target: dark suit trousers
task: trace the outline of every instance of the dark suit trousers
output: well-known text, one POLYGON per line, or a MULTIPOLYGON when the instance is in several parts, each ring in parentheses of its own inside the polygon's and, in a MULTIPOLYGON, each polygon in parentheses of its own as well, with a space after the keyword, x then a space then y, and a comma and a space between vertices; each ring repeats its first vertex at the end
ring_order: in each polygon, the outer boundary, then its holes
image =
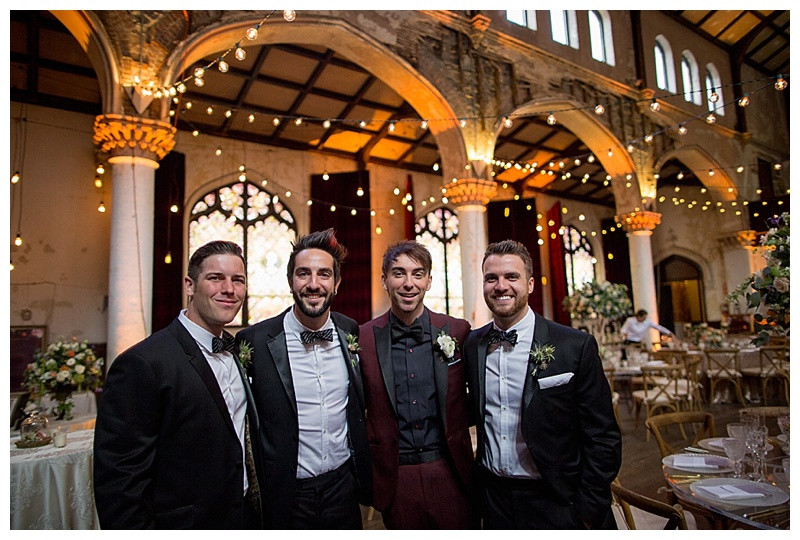
POLYGON ((539 529, 586 529, 577 515, 573 505, 563 503, 558 499, 544 480, 521 480, 499 477, 480 466, 482 490, 482 513, 484 529, 514 529, 518 530, 539 529))
POLYGON ((362 529, 362 520, 360 506, 358 500, 358 485, 352 458, 338 468, 313 478, 296 480, 291 529, 339 530, 352 529, 362 529))
POLYGON ((391 506, 381 513, 386 529, 435 529, 448 530, 477 528, 477 521, 473 524, 469 521, 475 517, 471 511, 467 499, 455 480, 444 458, 432 462, 415 465, 399 465, 397 488, 395 498, 391 506))

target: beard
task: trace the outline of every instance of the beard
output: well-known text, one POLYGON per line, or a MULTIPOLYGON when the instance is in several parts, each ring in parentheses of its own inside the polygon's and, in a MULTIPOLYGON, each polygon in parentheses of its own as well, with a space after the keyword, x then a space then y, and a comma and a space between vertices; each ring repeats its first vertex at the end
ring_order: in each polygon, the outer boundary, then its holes
POLYGON ((297 291, 292 291, 292 295, 296 305, 304 315, 310 318, 315 318, 320 316, 328 310, 332 302, 334 294, 330 293, 327 295, 322 303, 319 307, 312 307, 306 304, 302 296, 297 291))
POLYGON ((494 299, 488 296, 485 296, 486 303, 493 315, 499 318, 507 318, 512 317, 517 314, 528 305, 528 297, 515 296, 513 304, 506 306, 498 306, 494 299))

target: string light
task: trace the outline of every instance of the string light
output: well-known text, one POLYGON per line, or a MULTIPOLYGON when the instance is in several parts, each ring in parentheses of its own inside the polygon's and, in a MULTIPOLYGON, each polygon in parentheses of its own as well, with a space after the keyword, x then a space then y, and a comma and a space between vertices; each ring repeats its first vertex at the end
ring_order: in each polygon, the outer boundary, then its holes
POLYGON ((712 88, 712 91, 709 97, 709 101, 713 103, 717 103, 719 100, 719 96, 714 88, 712 88))
POLYGON ((557 121, 557 120, 554 114, 551 111, 547 117, 547 123, 552 126, 552 125, 556 125, 557 121))
POLYGON ((98 212, 103 213, 107 212, 106 211, 106 208, 103 201, 101 201, 98 208, 98 212))
POLYGON ((247 52, 242 48, 237 46, 235 50, 235 51, 234 55, 237 60, 241 61, 245 60, 247 52))
POLYGON ((605 112, 605 107, 601 104, 599 104, 595 106, 594 110, 595 114, 599 116, 604 114, 605 112))
POLYGON ((15 171, 11 178, 11 182, 12 184, 16 184, 18 183, 20 179, 20 175, 19 171, 15 171))
POLYGON ((287 22, 291 22, 295 20, 296 16, 296 14, 295 10, 284 10, 283 13, 283 17, 287 22))
POLYGON ((94 182, 94 184, 98 189, 103 187, 102 179, 100 177, 95 177, 94 182))
POLYGON ((783 78, 782 74, 780 74, 774 85, 774 88, 779 91, 783 91, 788 85, 787 81, 783 78))
POLYGON ((14 242, 15 246, 19 247, 20 246, 23 244, 23 240, 20 233, 17 233, 14 242))
POLYGON ((258 37, 258 27, 256 26, 257 27, 252 27, 247 30, 245 35, 247 39, 253 41, 257 39, 258 37))
POLYGON ((741 107, 745 107, 749 105, 750 101, 750 97, 746 94, 738 101, 738 105, 741 107))
POLYGON ((706 117, 706 122, 711 125, 716 123, 717 117, 716 119, 716 115, 712 112, 713 113, 709 113, 706 117))
POLYGON ((223 73, 227 73, 229 70, 229 64, 225 61, 221 59, 220 59, 218 63, 218 70, 223 73))
POLYGON ((177 213, 179 210, 179 208, 177 204, 172 204, 170 208, 170 211, 173 213, 177 213))
POLYGON ((168 251, 164 258, 165 265, 166 264, 171 264, 172 262, 172 256, 170 251, 168 251))
POLYGON ((651 111, 656 112, 660 111, 661 110, 661 106, 659 102, 654 97, 649 107, 651 111))

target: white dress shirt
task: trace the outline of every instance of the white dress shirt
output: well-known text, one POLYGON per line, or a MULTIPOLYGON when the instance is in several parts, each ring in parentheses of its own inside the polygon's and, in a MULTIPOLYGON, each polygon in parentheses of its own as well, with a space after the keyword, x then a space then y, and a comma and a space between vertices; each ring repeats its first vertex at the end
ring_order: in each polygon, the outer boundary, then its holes
MULTIPOLYGON (((212 338, 222 336, 215 336, 189 319, 186 315, 186 310, 182 310, 179 316, 179 320, 199 345, 200 349, 207 361, 218 383, 242 449, 243 463, 245 458, 244 440, 247 403, 244 384, 234 358, 230 352, 224 350, 218 353, 213 353, 212 344, 212 338)), ((247 471, 245 467, 244 474, 244 490, 246 494, 248 487, 247 471)), ((215 434, 207 434, 213 437, 215 434)))
POLYGON ((333 328, 333 342, 321 340, 311 344, 302 343, 300 333, 308 329, 300 323, 291 308, 284 318, 284 329, 297 405, 299 429, 299 441, 297 479, 316 477, 342 465, 351 457, 347 439, 347 411, 349 376, 335 326, 330 317, 319 330, 333 328))
POLYGON ((630 341, 640 343, 644 338, 645 334, 649 328, 657 329, 660 333, 668 335, 674 335, 670 330, 647 319, 641 322, 635 317, 628 317, 621 328, 620 332, 625 335, 627 340, 630 341))
POLYGON ((512 347, 506 341, 489 347, 486 358, 485 391, 486 396, 484 426, 486 437, 485 452, 482 465, 498 476, 526 479, 537 479, 541 477, 526 445, 521 428, 523 397, 523 391, 529 368, 529 353, 533 339, 535 319, 534 313, 530 307, 524 318, 506 331, 517 330, 518 343, 512 347))

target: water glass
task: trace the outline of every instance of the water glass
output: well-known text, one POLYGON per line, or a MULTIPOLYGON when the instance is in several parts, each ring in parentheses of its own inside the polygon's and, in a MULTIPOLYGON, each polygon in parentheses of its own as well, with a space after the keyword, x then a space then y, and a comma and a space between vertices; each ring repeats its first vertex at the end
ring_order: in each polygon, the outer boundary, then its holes
POLYGON ((741 423, 728 423, 727 426, 727 432, 729 437, 737 439, 744 443, 746 440, 746 426, 741 423))
POLYGON ((767 451, 767 426, 759 426, 748 429, 746 443, 752 459, 753 471, 750 478, 755 481, 760 482, 765 480, 765 462, 767 451))
POLYGON ((744 441, 736 438, 724 438, 721 442, 726 455, 734 464, 734 478, 743 478, 743 461, 746 451, 746 447, 744 441))

